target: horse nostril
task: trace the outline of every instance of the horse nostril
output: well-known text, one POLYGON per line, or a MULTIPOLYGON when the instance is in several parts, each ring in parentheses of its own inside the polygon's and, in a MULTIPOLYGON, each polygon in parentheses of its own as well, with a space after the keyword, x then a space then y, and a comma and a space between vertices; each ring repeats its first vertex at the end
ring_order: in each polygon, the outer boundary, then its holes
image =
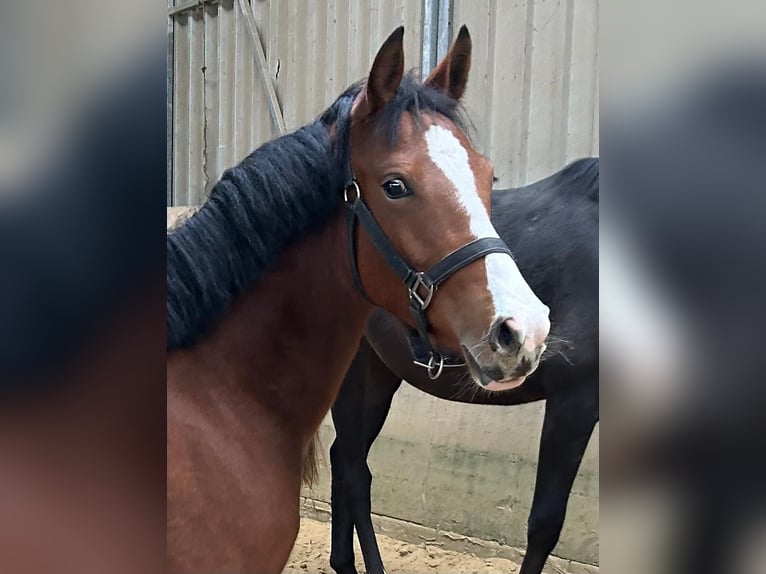
POLYGON ((523 333, 518 327, 514 319, 502 319, 496 324, 496 328, 493 331, 494 347, 502 349, 509 352, 516 352, 520 347, 523 340, 523 333))
POLYGON ((514 335, 507 323, 503 323, 500 327, 498 335, 498 342, 501 346, 505 348, 509 348, 513 344, 514 340, 514 335))

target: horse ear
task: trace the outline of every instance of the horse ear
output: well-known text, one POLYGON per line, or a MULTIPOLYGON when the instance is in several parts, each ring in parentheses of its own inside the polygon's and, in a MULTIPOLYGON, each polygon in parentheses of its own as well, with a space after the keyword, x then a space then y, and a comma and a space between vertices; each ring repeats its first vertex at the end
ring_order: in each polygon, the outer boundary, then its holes
POLYGON ((392 33, 380 48, 376 56, 366 83, 354 106, 353 114, 358 114, 364 117, 378 112, 390 101, 394 98, 401 82, 404 72, 404 64, 403 41, 404 27, 400 26, 392 33))
POLYGON ((471 61, 472 42, 467 28, 464 24, 460 29, 457 38, 446 55, 433 70, 424 83, 449 95, 454 99, 459 100, 464 94, 466 88, 471 61))

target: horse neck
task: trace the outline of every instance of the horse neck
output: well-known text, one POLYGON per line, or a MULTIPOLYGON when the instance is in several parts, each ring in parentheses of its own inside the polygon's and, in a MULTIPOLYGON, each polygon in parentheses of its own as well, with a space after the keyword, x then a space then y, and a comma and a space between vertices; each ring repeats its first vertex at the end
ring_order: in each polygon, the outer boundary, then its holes
POLYGON ((201 384, 227 387, 237 396, 245 394, 267 411, 312 434, 332 404, 344 375, 355 353, 371 308, 354 287, 351 277, 344 216, 338 215, 320 234, 307 237, 284 253, 276 266, 254 287, 238 299, 213 332, 190 351, 205 367, 200 372, 211 374, 210 380, 201 384))

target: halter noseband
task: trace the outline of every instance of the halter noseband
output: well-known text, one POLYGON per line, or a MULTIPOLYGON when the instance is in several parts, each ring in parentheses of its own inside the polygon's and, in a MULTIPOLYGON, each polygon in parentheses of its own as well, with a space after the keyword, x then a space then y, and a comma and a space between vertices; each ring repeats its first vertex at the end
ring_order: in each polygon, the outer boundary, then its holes
POLYGON ((491 253, 504 253, 511 256, 510 250, 499 237, 485 237, 474 240, 447 255, 427 271, 416 271, 402 258, 385 234, 362 199, 357 181, 353 176, 344 189, 344 201, 348 209, 349 255, 353 278, 357 288, 368 301, 374 304, 363 287, 357 264, 355 236, 355 229, 357 222, 362 226, 373 244, 408 289, 409 306, 417 327, 417 337, 412 337, 410 342, 414 357, 414 363, 427 369, 429 378, 434 379, 439 377, 445 367, 456 367, 465 365, 459 358, 446 358, 432 347, 428 334, 428 324, 425 312, 432 300, 434 293, 445 280, 467 265, 491 253))

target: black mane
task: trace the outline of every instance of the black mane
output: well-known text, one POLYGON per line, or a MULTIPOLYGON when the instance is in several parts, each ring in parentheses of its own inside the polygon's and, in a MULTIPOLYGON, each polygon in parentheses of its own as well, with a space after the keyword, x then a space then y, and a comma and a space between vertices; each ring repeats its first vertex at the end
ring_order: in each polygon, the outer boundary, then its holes
POLYGON ((233 299, 258 280, 284 249, 306 234, 320 229, 339 207, 341 182, 333 160, 332 149, 327 130, 323 125, 315 123, 265 144, 253 152, 238 165, 226 171, 213 188, 209 199, 199 211, 167 237, 167 311, 168 349, 190 346, 219 319, 233 299))
MULTIPOLYGON (((342 186, 348 181, 350 113, 354 99, 364 84, 360 82, 349 88, 312 124, 265 144, 254 151, 237 166, 225 172, 202 208, 180 227, 167 236, 167 349, 191 346, 219 320, 235 298, 258 281, 284 250, 307 234, 321 229, 340 206, 342 186), (327 129, 334 124, 335 137, 331 140, 327 129)), ((396 96, 375 119, 376 127, 394 146, 402 113, 409 112, 417 119, 425 113, 443 115, 461 127, 465 125, 458 103, 442 93, 421 85, 411 73, 404 77, 396 96)))

